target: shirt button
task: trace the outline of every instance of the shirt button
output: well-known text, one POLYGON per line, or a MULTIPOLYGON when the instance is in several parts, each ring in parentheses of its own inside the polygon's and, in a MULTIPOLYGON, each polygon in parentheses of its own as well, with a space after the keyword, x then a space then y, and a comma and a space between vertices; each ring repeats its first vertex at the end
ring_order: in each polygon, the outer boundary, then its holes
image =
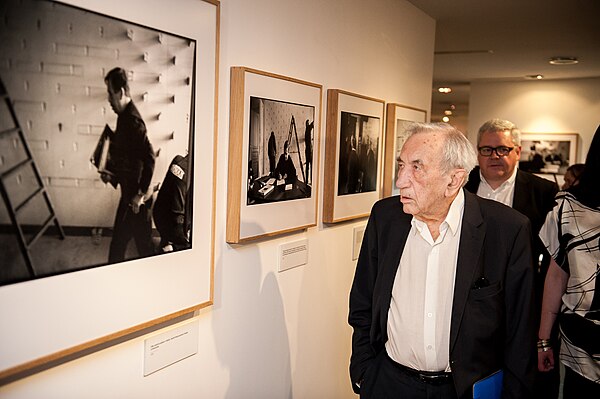
POLYGON ((432 345, 428 345, 427 348, 429 350, 433 349, 432 348, 432 345))
POLYGON ((431 312, 426 315, 431 318, 433 315, 431 312))

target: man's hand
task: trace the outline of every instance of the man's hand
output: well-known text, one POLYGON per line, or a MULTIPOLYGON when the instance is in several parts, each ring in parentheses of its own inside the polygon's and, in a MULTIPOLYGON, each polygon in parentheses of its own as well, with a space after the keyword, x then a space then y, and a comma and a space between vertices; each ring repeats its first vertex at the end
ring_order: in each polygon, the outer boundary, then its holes
POLYGON ((142 194, 137 193, 132 199, 130 203, 130 205, 134 214, 135 214, 139 213, 140 207, 144 202, 144 198, 143 194, 142 194))

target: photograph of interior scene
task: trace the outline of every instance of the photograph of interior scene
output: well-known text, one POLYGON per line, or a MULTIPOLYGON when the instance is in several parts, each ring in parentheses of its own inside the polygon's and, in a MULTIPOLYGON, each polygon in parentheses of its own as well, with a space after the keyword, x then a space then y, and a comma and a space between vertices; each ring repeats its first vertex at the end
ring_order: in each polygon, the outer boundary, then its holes
POLYGON ((274 100, 255 97, 250 97, 250 104, 247 205, 253 205, 306 198, 310 198, 312 193, 313 172, 312 167, 314 136, 314 118, 315 110, 313 106, 303 105, 274 100))

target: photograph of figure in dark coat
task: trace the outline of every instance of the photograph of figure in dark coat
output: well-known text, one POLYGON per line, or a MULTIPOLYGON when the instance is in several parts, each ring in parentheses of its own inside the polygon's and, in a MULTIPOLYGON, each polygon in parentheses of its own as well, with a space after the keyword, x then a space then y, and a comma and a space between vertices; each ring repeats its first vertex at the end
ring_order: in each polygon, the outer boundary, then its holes
POLYGON ((271 132, 268 143, 268 149, 269 167, 269 171, 272 177, 274 173, 276 166, 276 159, 277 151, 275 135, 273 131, 271 131, 271 132))
POLYGON ((307 184, 312 184, 312 178, 311 174, 312 170, 312 154, 313 150, 312 141, 312 132, 314 128, 314 121, 310 122, 308 119, 305 122, 305 132, 304 136, 305 142, 305 167, 306 173, 305 175, 307 184))
POLYGON ((154 204, 153 211, 154 222, 160 235, 160 239, 159 252, 170 252, 190 248, 189 233, 191 225, 191 201, 189 201, 190 189, 190 179, 188 175, 188 166, 189 156, 176 155, 172 161, 161 185, 154 204))
MULTIPOLYGON (((17 148, 11 145, 0 149, 0 171, 5 171, 29 157, 33 160, 23 166, 23 183, 11 187, 11 200, 26 199, 31 204, 22 208, 17 222, 25 227, 23 239, 7 208, 0 206, 0 223, 11 228, 0 235, 0 252, 2 259, 0 286, 125 262, 138 258, 154 256, 159 234, 153 226, 151 211, 156 188, 166 173, 174 156, 189 153, 193 161, 194 130, 200 122, 195 116, 197 87, 195 83, 197 43, 195 39, 52 0, 2 1, 2 12, 7 20, 0 27, 0 54, 14 63, 0 72, 3 90, 8 97, 0 107, 0 116, 7 128, 27 121, 27 131, 17 148), (73 21, 75 34, 65 36, 63 30, 50 28, 58 21, 73 21), (30 236, 36 236, 27 249, 19 243, 30 236), (44 107, 22 107, 17 104, 40 104, 43 100, 44 107), (8 124, 11 106, 15 112, 13 125, 8 124), (24 151, 26 142, 31 140, 30 155, 24 151), (48 66, 43 71, 31 67, 36 64, 48 66), (141 38, 161 38, 152 43, 141 38), (127 32, 129 36, 114 34, 110 32, 127 32), (23 90, 24 83, 35 90, 23 90), (182 77, 172 80, 166 76, 182 77)), ((18 130, 10 130, 5 142, 18 138, 18 130)))
POLYGON ((154 251, 151 239, 152 229, 151 215, 149 211, 151 204, 151 194, 149 190, 155 164, 155 157, 154 150, 147 136, 146 126, 130 95, 127 73, 123 68, 117 67, 108 72, 105 78, 108 95, 108 100, 113 111, 118 115, 116 129, 113 135, 110 151, 114 174, 101 173, 101 179, 106 183, 110 182, 115 187, 119 184, 121 191, 121 196, 115 218, 108 258, 109 263, 124 261, 128 243, 134 238, 139 257, 152 256, 154 251))
POLYGON ((276 169, 276 175, 278 180, 284 179, 286 184, 295 183, 297 176, 296 169, 292 160, 290 156, 289 149, 289 145, 288 141, 285 141, 284 146, 284 153, 280 157, 276 169))
POLYGON ((340 122, 340 149, 338 173, 338 195, 343 195, 375 191, 377 186, 377 173, 379 130, 380 122, 379 118, 351 113, 342 111, 340 122))

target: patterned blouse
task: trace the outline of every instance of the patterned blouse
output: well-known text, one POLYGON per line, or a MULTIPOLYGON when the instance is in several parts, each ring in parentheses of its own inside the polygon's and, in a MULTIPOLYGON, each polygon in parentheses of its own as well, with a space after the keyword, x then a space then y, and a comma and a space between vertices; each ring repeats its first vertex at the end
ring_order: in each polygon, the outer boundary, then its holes
POLYGON ((558 265, 569 274, 566 291, 562 297, 562 308, 558 319, 561 337, 560 359, 563 364, 588 379, 600 383, 600 277, 600 208, 591 208, 582 204, 570 193, 562 191, 556 195, 557 206, 548 214, 539 236, 558 265))

